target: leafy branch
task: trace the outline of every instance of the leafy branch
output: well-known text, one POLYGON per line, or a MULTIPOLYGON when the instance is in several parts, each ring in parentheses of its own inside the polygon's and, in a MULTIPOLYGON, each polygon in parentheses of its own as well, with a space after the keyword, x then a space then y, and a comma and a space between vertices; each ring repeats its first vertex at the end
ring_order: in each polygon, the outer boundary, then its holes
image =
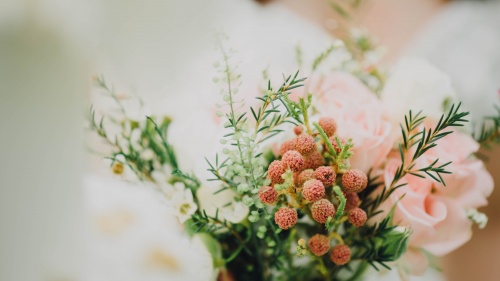
POLYGON ((500 106, 495 106, 496 111, 497 111, 495 116, 489 116, 484 119, 483 123, 479 132, 474 134, 474 138, 484 147, 490 148, 492 144, 500 144, 500 106))
POLYGON ((287 107, 287 113, 282 113, 279 105, 275 102, 279 100, 285 106, 292 104, 288 96, 291 90, 304 86, 302 83, 306 78, 297 79, 299 72, 298 70, 293 77, 291 75, 285 78, 283 83, 277 91, 274 91, 271 85, 271 80, 268 81, 267 93, 262 97, 257 97, 257 99, 261 101, 261 105, 257 108, 250 107, 250 109, 255 121, 254 139, 260 132, 261 136, 256 142, 258 144, 276 135, 283 131, 275 129, 279 125, 287 122, 294 123, 287 119, 291 116, 300 122, 301 122, 296 110, 292 110, 287 107))
POLYGON ((437 141, 454 132, 445 130, 452 127, 459 127, 464 125, 468 120, 463 118, 470 114, 460 110, 461 102, 457 106, 452 105, 448 113, 442 115, 437 124, 434 128, 425 129, 425 125, 420 131, 418 128, 424 121, 426 117, 422 116, 420 112, 414 115, 411 110, 405 118, 405 122, 404 127, 401 123, 402 142, 399 145, 401 163, 396 170, 394 177, 389 186, 384 185, 381 192, 373 199, 368 199, 363 202, 363 205, 368 211, 369 216, 373 216, 380 204, 389 198, 394 191, 406 185, 406 183, 399 183, 400 180, 408 174, 424 178, 426 174, 436 181, 445 185, 441 175, 451 173, 445 169, 451 162, 446 163, 438 166, 437 165, 439 159, 437 159, 427 166, 422 168, 416 169, 416 160, 437 145, 437 141), (415 151, 411 152, 412 148, 415 151))

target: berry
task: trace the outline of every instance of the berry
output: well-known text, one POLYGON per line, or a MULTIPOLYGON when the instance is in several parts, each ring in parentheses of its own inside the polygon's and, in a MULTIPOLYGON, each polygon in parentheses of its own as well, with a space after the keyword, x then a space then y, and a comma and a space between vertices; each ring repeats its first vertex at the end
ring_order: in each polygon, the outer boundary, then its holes
POLYGON ((314 178, 320 181, 325 185, 323 186, 330 186, 334 183, 336 178, 336 174, 332 167, 328 166, 321 166, 316 169, 313 174, 314 178))
POLYGON ((315 169, 323 165, 324 165, 324 160, 320 152, 316 151, 307 157, 305 157, 304 162, 303 169, 315 169))
POLYGON ((358 195, 356 194, 358 193, 350 192, 345 192, 344 197, 345 195, 346 201, 345 211, 348 212, 359 206, 360 200, 358 195))
POLYGON ((328 217, 333 217, 335 213, 335 208, 333 204, 329 201, 326 199, 320 199, 312 204, 311 208, 311 212, 314 219, 315 220, 320 223, 325 223, 328 219, 328 217))
POLYGON ((294 132, 297 136, 301 134, 303 130, 303 127, 299 126, 295 126, 297 127, 294 127, 294 132))
POLYGON ((316 151, 316 144, 313 137, 309 135, 305 134, 297 137, 295 143, 295 149, 301 154, 305 156, 307 156, 316 151))
POLYGON ((281 207, 275 214, 275 221, 278 226, 282 229, 286 230, 292 227, 297 223, 298 219, 298 215, 296 210, 292 208, 286 207, 281 207))
POLYGON ((268 170, 268 176, 273 184, 279 184, 284 182, 284 180, 281 176, 285 173, 285 169, 284 169, 281 161, 277 160, 275 160, 269 165, 268 170))
POLYGON ((285 153, 282 158, 281 162, 284 169, 288 169, 288 168, 294 172, 299 172, 302 168, 304 163, 304 159, 300 153, 295 150, 290 150, 285 153))
POLYGON ((360 192, 366 188, 367 184, 367 177, 365 173, 359 170, 355 169, 351 170, 350 170, 342 175, 342 184, 346 192, 356 192, 356 193, 360 192))
POLYGON ((349 212, 348 217, 349 222, 355 226, 356 227, 360 227, 364 225, 367 219, 367 215, 365 211, 360 208, 355 208, 349 212))
POLYGON ((296 149, 295 148, 295 144, 296 140, 295 138, 284 142, 280 147, 279 153, 281 157, 282 156, 288 151, 296 149))
POLYGON ((265 204, 271 205, 275 203, 277 199, 278 193, 273 187, 267 186, 262 186, 260 190, 259 191, 259 197, 261 201, 265 204))
POLYGON ((306 181, 303 186, 302 194, 305 199, 311 202, 314 202, 324 197, 325 195, 325 188, 322 182, 318 180, 314 179, 309 179, 311 180, 306 181))
POLYGON ((319 125, 323 130, 326 134, 328 137, 333 136, 337 129, 337 124, 335 120, 333 118, 329 117, 323 117, 319 119, 318 123, 319 125))
POLYGON ((350 261, 351 257, 351 251, 349 247, 345 245, 336 245, 332 250, 330 253, 330 257, 333 262, 337 265, 344 265, 348 263, 350 261))
POLYGON ((311 169, 307 169, 303 171, 298 175, 298 177, 297 182, 298 186, 302 186, 305 182, 313 178, 314 171, 311 169))
POLYGON ((308 243, 308 247, 311 252, 315 255, 317 256, 321 256, 325 254, 329 251, 330 247, 330 244, 327 236, 319 234, 316 234, 309 239, 308 243))

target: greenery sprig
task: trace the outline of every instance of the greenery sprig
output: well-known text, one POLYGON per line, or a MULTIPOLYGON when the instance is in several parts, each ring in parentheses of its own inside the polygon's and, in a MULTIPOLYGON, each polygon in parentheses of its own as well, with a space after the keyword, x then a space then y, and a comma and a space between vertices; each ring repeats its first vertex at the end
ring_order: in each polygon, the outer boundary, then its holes
POLYGON ((384 185, 380 193, 372 199, 367 196, 376 189, 367 189, 364 193, 365 200, 362 206, 368 210, 368 215, 371 216, 378 214, 377 210, 381 203, 388 199, 396 190, 406 185, 406 183, 399 183, 402 178, 408 174, 420 177, 429 176, 436 181, 445 185, 445 183, 441 175, 451 173, 445 169, 451 162, 438 165, 439 158, 430 164, 424 167, 416 168, 416 160, 428 151, 436 146, 438 140, 454 132, 446 129, 453 127, 459 127, 464 125, 468 120, 463 118, 470 114, 460 110, 461 102, 456 106, 453 104, 447 114, 443 114, 435 127, 427 129, 424 125, 420 130, 418 129, 423 123, 426 117, 421 115, 421 112, 415 114, 410 110, 409 114, 405 116, 405 125, 401 125, 402 141, 399 145, 399 150, 401 159, 401 163, 396 170, 395 175, 389 186, 384 185))
POLYGON ((473 135, 476 140, 483 146, 490 149, 493 144, 500 144, 500 106, 495 106, 496 111, 496 115, 491 116, 487 116, 484 120, 481 126, 480 131, 474 133, 473 135))

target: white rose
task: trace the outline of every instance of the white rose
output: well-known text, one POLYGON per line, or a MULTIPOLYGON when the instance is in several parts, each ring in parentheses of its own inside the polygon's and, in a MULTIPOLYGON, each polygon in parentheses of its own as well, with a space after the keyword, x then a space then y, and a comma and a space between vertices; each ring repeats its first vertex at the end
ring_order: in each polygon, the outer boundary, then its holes
POLYGON ((410 109, 416 113, 422 110, 424 115, 430 117, 438 119, 443 112, 443 105, 446 100, 455 100, 456 94, 451 85, 451 80, 449 76, 425 60, 414 58, 404 58, 396 66, 389 77, 381 94, 381 98, 387 108, 387 111, 393 121, 399 123, 404 122, 404 117, 410 109))
POLYGON ((229 189, 216 193, 220 189, 203 185, 198 189, 197 194, 200 209, 205 211, 209 217, 215 217, 218 208, 219 210, 219 218, 226 220, 232 223, 238 223, 245 219, 249 212, 249 208, 240 201, 235 201, 235 197, 240 196, 234 191, 229 189))

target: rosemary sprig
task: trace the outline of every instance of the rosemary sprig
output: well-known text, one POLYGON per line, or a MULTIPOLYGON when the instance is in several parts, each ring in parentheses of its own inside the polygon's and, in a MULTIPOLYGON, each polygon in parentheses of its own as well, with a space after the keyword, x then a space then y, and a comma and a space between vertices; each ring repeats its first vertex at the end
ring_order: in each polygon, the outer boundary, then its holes
POLYGON ((451 127, 459 127, 464 125, 468 120, 463 118, 470 114, 460 110, 461 102, 457 106, 452 105, 448 113, 442 115, 435 127, 427 129, 425 126, 419 131, 418 128, 424 121, 426 117, 421 115, 421 111, 414 116, 411 110, 405 118, 405 125, 401 124, 402 141, 399 145, 399 150, 401 159, 401 163, 396 170, 395 175, 389 186, 385 185, 380 193, 374 199, 370 199, 364 194, 367 200, 363 201, 363 207, 367 210, 368 215, 372 216, 378 213, 376 211, 380 204, 386 200, 398 189, 406 185, 406 183, 398 183, 402 178, 408 174, 421 177, 429 176, 436 181, 445 185, 445 183, 441 175, 451 173, 445 169, 451 162, 437 166, 439 159, 437 159, 427 166, 420 168, 415 168, 417 159, 436 146, 438 140, 445 137, 454 131, 444 131, 451 127), (414 149, 413 153, 410 149, 414 149))

